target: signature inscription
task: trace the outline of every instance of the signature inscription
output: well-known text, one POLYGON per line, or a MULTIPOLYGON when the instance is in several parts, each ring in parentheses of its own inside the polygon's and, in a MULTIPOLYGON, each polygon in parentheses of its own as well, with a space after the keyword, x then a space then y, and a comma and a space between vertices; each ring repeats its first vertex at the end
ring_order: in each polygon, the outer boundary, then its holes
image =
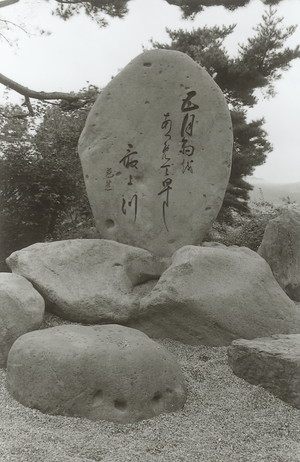
POLYGON ((105 191, 111 191, 112 189, 112 178, 114 177, 114 173, 112 172, 112 168, 106 168, 105 177, 105 191))

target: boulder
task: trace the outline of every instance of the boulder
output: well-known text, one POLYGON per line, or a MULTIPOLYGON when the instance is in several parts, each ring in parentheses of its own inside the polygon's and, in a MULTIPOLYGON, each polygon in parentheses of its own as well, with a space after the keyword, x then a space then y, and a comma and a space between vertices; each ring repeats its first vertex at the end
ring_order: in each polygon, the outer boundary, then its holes
POLYGON ((139 305, 139 299, 151 289, 167 265, 166 260, 154 257, 147 251, 111 241, 96 239, 77 239, 35 244, 14 253, 6 260, 7 264, 12 271, 23 276, 33 283, 46 300, 46 309, 63 318, 74 322, 93 323, 109 322, 120 323, 127 321, 139 305))
POLYGON ((181 369, 173 356, 162 346, 151 340, 139 331, 116 325, 91 326, 65 325, 27 334, 18 339, 13 346, 8 357, 7 378, 7 387, 12 396, 22 404, 49 414, 85 417, 92 420, 105 420, 124 423, 150 418, 166 412, 172 412, 182 408, 186 399, 186 389, 181 369))
POLYGON ((88 196, 98 229, 102 238, 110 239, 147 249, 157 255, 168 256, 183 245, 200 243, 219 211, 222 204, 230 173, 232 146, 232 131, 230 114, 223 93, 207 72, 184 53, 167 50, 154 50, 144 52, 128 64, 108 85, 100 94, 89 115, 79 141, 79 150, 88 196))
POLYGON ((6 273, 0 273, 0 367, 6 367, 8 353, 12 345, 18 337, 28 332, 39 328, 43 320, 44 310, 44 301, 41 295, 33 288, 32 284, 22 277, 16 274, 6 273))
POLYGON ((300 301, 300 208, 297 209, 288 209, 278 217, 269 221, 264 234, 262 242, 257 252, 267 261, 270 266, 274 276, 280 285, 292 300, 300 301))
POLYGON ((228 358, 230 366, 235 374, 252 384, 261 386, 267 389, 271 393, 295 407, 300 408, 300 333, 293 335, 277 335, 267 338, 257 338, 253 340, 247 340, 243 339, 234 341, 228 349, 228 358))
POLYGON ((142 299, 136 317, 128 324, 143 331, 152 337, 168 337, 185 343, 210 345, 214 346, 227 345, 235 338, 252 338, 280 333, 300 333, 300 313, 275 280, 268 264, 259 255, 247 248, 231 247, 206 247, 186 246, 174 253, 172 265, 165 271, 152 291, 142 299))

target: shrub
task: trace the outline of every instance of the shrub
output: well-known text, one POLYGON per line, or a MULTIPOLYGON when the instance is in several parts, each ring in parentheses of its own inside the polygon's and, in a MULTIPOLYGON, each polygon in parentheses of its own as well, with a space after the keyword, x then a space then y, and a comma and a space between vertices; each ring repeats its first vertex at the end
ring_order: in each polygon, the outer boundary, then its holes
POLYGON ((224 223, 215 222, 205 238, 205 241, 213 241, 221 243, 228 246, 233 245, 249 247, 252 250, 257 251, 260 245, 268 222, 282 213, 285 209, 294 207, 299 205, 283 199, 281 204, 275 205, 269 202, 264 201, 251 203, 250 214, 242 216, 237 214, 234 217, 232 225, 224 223))

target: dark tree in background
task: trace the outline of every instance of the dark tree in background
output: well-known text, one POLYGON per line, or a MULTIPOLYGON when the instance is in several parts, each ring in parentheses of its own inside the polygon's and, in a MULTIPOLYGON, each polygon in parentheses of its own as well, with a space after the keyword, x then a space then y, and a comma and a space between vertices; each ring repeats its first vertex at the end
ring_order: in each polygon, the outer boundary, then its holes
MULTIPOLYGON (((68 231, 68 237, 76 237, 76 228, 82 224, 86 227, 92 226, 93 222, 84 184, 80 162, 77 150, 78 139, 83 128, 90 105, 84 108, 66 111, 59 106, 48 106, 40 103, 33 106, 36 117, 27 117, 25 110, 21 111, 18 106, 7 105, 0 108, 1 115, 6 114, 0 120, 0 270, 5 270, 4 259, 15 250, 23 248, 36 242, 40 242, 53 238, 64 238, 64 228, 68 231)), ((82 92, 92 103, 96 98, 99 89, 92 86, 82 92)))
MULTIPOLYGON (((123 17, 127 14, 129 0, 56 0, 59 4, 54 11, 54 13, 60 16, 65 20, 78 13, 84 8, 85 13, 95 19, 99 24, 103 25, 107 24, 103 16, 100 16, 101 12, 112 16, 123 17)), ((206 8, 214 6, 223 6, 229 10, 234 10, 240 7, 246 6, 252 0, 164 0, 171 5, 177 6, 181 9, 183 18, 195 18, 195 16, 206 8)), ((283 0, 262 0, 267 5, 274 5, 278 4, 283 0)))
POLYGON ((62 19, 67 20, 74 15, 78 14, 84 9, 85 13, 97 22, 101 26, 106 26, 108 21, 103 17, 103 13, 113 17, 117 17, 121 18, 125 16, 128 12, 128 8, 127 6, 128 0, 104 0, 78 1, 74 0, 69 2, 57 0, 57 2, 60 4, 55 8, 54 13, 62 18, 62 19))
POLYGON ((232 170, 222 209, 219 215, 219 220, 230 221, 232 209, 241 213, 249 211, 248 206, 250 184, 245 181, 245 177, 253 173, 254 168, 264 163, 266 156, 271 150, 271 146, 267 139, 267 135, 263 127, 264 119, 256 120, 249 122, 247 116, 247 109, 254 106, 258 102, 257 90, 269 97, 274 95, 274 82, 280 78, 282 72, 288 69, 292 60, 300 57, 299 45, 293 49, 285 47, 285 43, 295 30, 294 26, 286 28, 282 26, 282 18, 277 17, 275 9, 270 8, 263 16, 261 24, 256 27, 254 36, 248 40, 245 45, 240 45, 237 56, 233 58, 229 56, 224 45, 225 38, 234 31, 234 26, 228 27, 204 27, 189 32, 182 30, 168 31, 171 40, 171 44, 152 43, 154 47, 181 51, 187 54, 207 70, 222 90, 230 107, 234 136, 234 144, 232 170))
MULTIPOLYGON (((249 4, 250 0, 166 0, 169 4, 178 6, 182 11, 184 18, 193 18, 199 13, 208 7, 217 6, 223 6, 227 9, 232 10, 245 6, 249 4)), ((274 5, 278 4, 282 0, 266 0, 263 2, 267 5, 274 5)))
MULTIPOLYGON (((63 20, 67 20, 73 16, 78 14, 83 11, 101 26, 106 26, 108 23, 104 15, 122 18, 128 13, 128 4, 130 0, 56 0, 57 4, 53 10, 52 13, 61 17, 63 20)), ((243 7, 249 4, 251 0, 165 0, 168 4, 176 6, 181 9, 183 18, 188 19, 194 19, 197 14, 210 7, 217 6, 223 6, 229 10, 234 10, 240 7, 243 7)), ((19 0, 0 0, 0 8, 6 7, 21 1, 19 0)), ((283 0, 260 0, 267 5, 276 5, 278 4, 283 0)))

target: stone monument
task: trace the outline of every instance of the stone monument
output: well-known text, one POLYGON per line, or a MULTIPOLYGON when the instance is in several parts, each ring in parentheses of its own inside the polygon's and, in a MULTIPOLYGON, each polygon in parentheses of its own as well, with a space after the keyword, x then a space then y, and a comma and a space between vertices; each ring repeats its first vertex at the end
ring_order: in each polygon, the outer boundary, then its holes
POLYGON ((223 93, 206 71, 185 54, 167 50, 153 50, 141 54, 125 67, 102 92, 91 110, 79 141, 79 150, 88 196, 101 238, 38 243, 15 252, 6 260, 15 278, 28 279, 45 299, 46 309, 70 321, 101 324, 96 326, 62 326, 23 334, 13 343, 2 334, 7 360, 7 387, 12 396, 23 404, 49 414, 86 417, 90 419, 127 423, 182 409, 186 399, 186 385, 178 363, 162 346, 149 339, 145 334, 155 338, 170 338, 187 343, 218 346, 227 345, 234 339, 280 334, 300 334, 300 313, 275 280, 268 264, 260 256, 248 249, 213 245, 199 246, 221 207, 229 178, 233 140, 230 114, 223 93))
POLYGON ((232 148, 232 131, 230 114, 223 93, 206 71, 184 53, 166 50, 151 50, 143 53, 130 62, 102 91, 90 113, 79 141, 79 151, 88 195, 100 237, 147 249, 157 255, 168 256, 185 244, 199 244, 218 213, 222 204, 230 173, 232 148))

